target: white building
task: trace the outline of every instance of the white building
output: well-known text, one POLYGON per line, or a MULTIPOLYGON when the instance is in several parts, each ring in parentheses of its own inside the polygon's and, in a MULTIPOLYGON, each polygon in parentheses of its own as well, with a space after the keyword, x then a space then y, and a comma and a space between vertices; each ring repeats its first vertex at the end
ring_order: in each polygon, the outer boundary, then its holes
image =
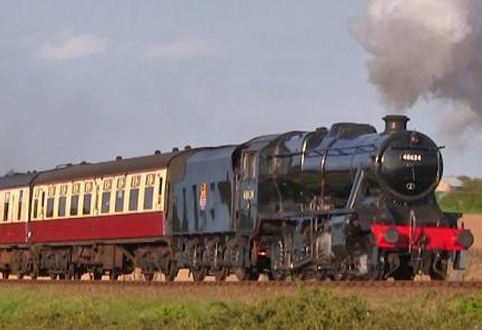
POLYGON ((443 193, 447 193, 463 189, 464 185, 462 181, 456 177, 443 177, 438 186, 436 189, 436 192, 443 193))

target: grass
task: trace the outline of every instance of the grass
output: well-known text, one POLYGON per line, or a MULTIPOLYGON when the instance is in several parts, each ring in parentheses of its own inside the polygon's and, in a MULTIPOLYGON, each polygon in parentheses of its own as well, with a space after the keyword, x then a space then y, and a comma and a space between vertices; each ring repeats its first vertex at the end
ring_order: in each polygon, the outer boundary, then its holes
POLYGON ((212 301, 202 299, 188 300, 147 297, 137 294, 119 297, 92 292, 70 292, 37 290, 33 292, 25 287, 0 288, 0 329, 194 329, 425 329, 475 329, 482 324, 482 294, 469 296, 454 296, 442 299, 436 292, 430 292, 418 298, 394 298, 382 302, 353 295, 341 295, 329 290, 309 290, 301 288, 292 296, 282 296, 251 301, 236 300, 232 298, 212 301))

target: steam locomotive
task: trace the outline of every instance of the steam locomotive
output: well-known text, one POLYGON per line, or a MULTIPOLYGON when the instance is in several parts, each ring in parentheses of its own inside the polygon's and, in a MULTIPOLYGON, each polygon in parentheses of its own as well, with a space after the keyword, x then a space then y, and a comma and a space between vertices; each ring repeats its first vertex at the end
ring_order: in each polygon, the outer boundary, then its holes
POLYGON ((385 116, 385 131, 378 133, 370 124, 342 123, 308 132, 297 131, 258 137, 240 145, 178 150, 164 154, 158 151, 150 156, 91 164, 65 165, 46 171, 11 175, 0 178, 0 270, 6 279, 11 273, 21 277, 49 276, 53 279, 77 279, 88 273, 95 281, 106 275, 113 280, 139 267, 148 281, 159 271, 169 281, 174 280, 180 269, 188 269, 196 282, 210 275, 221 281, 234 273, 239 280, 257 280, 260 274, 266 274, 272 280, 283 280, 289 276, 303 279, 382 280, 392 277, 398 280, 410 280, 420 273, 428 275, 434 280, 445 280, 450 260, 455 269, 465 269, 465 253, 475 240, 471 232, 458 226, 459 214, 441 212, 434 191, 442 176, 442 159, 440 149, 430 138, 419 132, 406 130, 408 118, 404 116, 385 116))

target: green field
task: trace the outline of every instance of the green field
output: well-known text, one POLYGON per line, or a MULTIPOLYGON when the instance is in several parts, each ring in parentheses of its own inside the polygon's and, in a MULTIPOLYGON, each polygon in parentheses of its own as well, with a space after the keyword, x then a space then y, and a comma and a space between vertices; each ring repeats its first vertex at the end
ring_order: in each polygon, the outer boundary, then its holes
POLYGON ((474 214, 482 213, 482 192, 476 192, 459 191, 446 194, 440 194, 438 197, 439 202, 441 207, 444 211, 453 212, 469 213, 474 214))
POLYGON ((211 300, 203 298, 184 300, 180 297, 170 298, 154 296, 137 292, 125 292, 120 294, 88 291, 36 290, 32 292, 32 287, 0 287, 0 329, 7 329, 263 329, 446 329, 478 329, 482 324, 482 294, 470 296, 441 296, 433 291, 414 298, 393 297, 388 299, 364 298, 357 296, 337 293, 333 291, 300 289, 292 296, 281 296, 250 300, 234 298, 211 300))
POLYGON ((472 178, 465 176, 461 176, 457 178, 463 182, 463 190, 446 193, 441 193, 437 194, 437 197, 442 209, 449 212, 476 213, 482 213, 482 179, 472 178))

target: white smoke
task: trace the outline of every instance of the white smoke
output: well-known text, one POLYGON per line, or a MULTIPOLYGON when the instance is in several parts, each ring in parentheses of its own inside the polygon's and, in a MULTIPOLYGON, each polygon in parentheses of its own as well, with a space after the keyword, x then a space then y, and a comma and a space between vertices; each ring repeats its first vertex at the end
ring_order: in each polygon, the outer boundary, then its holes
POLYGON ((455 107, 454 119, 447 120, 449 131, 482 125, 482 0, 370 0, 363 20, 354 26, 352 32, 359 43, 372 55, 367 63, 370 82, 378 88, 385 103, 398 110, 402 111, 412 106, 421 99, 439 99, 447 102, 455 107))

